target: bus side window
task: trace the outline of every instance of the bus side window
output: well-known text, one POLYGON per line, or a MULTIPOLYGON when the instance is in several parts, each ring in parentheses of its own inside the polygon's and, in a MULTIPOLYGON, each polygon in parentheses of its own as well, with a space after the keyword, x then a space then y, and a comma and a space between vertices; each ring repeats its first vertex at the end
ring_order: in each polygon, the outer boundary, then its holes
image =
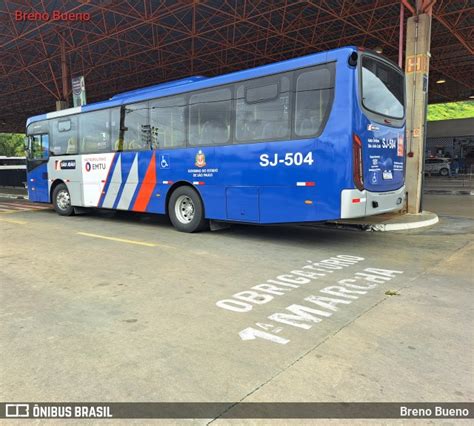
POLYGON ((110 111, 110 132, 111 136, 110 140, 111 144, 111 151, 119 151, 123 149, 123 146, 121 149, 119 140, 120 136, 120 108, 112 108, 110 111))
POLYGON ((31 152, 31 158, 34 159, 38 159, 42 158, 42 152, 41 135, 33 135, 29 137, 31 138, 31 140, 30 144, 31 152))
POLYGON ((224 88, 215 90, 202 92, 191 95, 189 101, 189 144, 193 146, 200 145, 212 145, 229 143, 230 137, 230 129, 232 106, 232 91, 228 88, 224 88))
POLYGON ((47 134, 41 135, 34 135, 30 136, 30 159, 41 159, 48 158, 49 154, 49 138, 47 134))
MULTIPOLYGON (((79 117, 80 131, 80 153, 93 153, 106 152, 110 150, 110 117, 109 110, 100 110, 81 114, 79 117)), ((71 149, 76 149, 77 153, 77 147, 72 146, 71 149)))
POLYGON ((290 116, 290 99, 289 95, 290 81, 290 76, 288 74, 276 76, 265 77, 247 81, 237 85, 236 116, 236 141, 252 141, 281 139, 289 136, 290 130, 289 120, 290 116))
POLYGON ((184 146, 186 139, 186 129, 185 122, 186 102, 185 97, 180 96, 171 97, 152 101, 150 108, 151 140, 153 149, 164 148, 170 148, 184 146))
MULTIPOLYGON (((124 133, 123 150, 139 150, 150 149, 151 141, 150 142, 151 136, 149 121, 149 109, 147 101, 139 104, 127 105, 125 108, 125 119, 124 124, 126 129, 124 133)), ((114 150, 118 150, 118 147, 113 147, 114 150)))
POLYGON ((47 134, 43 134, 41 138, 42 138, 42 158, 48 158, 49 156, 49 135, 47 134))
POLYGON ((330 69, 324 66, 300 72, 296 79, 296 95, 295 118, 294 131, 296 135, 304 137, 317 135, 321 132, 326 118, 330 101, 332 97, 333 87, 333 81, 330 69))
POLYGON ((51 150, 52 155, 77 154, 78 128, 78 124, 77 116, 72 116, 68 117, 65 117, 52 120, 50 124, 52 137, 51 146, 51 150))

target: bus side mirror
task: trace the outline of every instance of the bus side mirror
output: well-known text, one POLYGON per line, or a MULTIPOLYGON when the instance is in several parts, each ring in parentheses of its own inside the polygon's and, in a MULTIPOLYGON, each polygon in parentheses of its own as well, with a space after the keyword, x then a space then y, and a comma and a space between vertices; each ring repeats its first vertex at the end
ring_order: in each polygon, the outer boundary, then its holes
POLYGON ((348 59, 348 63, 350 66, 355 67, 357 64, 358 59, 358 55, 357 52, 352 52, 348 59))

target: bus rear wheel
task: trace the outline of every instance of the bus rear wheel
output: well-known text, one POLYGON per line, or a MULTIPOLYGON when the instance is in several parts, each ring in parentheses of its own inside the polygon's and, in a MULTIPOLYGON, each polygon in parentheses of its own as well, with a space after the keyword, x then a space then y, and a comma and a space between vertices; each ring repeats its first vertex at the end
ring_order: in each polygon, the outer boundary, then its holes
POLYGON ((178 231, 190 233, 205 230, 208 226, 208 222, 204 216, 204 209, 202 201, 198 193, 193 188, 186 186, 181 186, 172 193, 169 200, 168 211, 170 219, 173 225, 178 231))
POLYGON ((72 205, 71 206, 71 201, 70 194, 66 185, 61 183, 55 187, 52 198, 53 204, 55 210, 59 215, 66 216, 70 216, 74 214, 74 209, 72 205))

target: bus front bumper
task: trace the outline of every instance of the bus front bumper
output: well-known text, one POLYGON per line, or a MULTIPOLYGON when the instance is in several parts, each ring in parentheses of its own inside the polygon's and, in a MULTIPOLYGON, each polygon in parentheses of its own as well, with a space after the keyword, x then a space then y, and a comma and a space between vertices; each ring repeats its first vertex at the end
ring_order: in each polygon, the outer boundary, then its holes
POLYGON ((399 210, 405 205, 405 187, 403 186, 395 191, 380 192, 360 191, 356 189, 346 189, 341 191, 341 219, 355 218, 380 214, 399 210))

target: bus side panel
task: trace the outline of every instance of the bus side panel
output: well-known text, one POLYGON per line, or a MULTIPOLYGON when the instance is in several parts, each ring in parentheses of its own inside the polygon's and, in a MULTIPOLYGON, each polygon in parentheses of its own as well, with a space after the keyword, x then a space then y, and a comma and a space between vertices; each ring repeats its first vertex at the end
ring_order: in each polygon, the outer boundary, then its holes
POLYGON ((62 156, 58 156, 50 157, 48 164, 48 172, 50 179, 49 189, 51 192, 52 185, 55 181, 60 180, 66 184, 71 198, 71 204, 74 206, 83 206, 82 186, 81 157, 80 155, 64 155, 62 156))
POLYGON ((317 212, 312 205, 304 203, 311 191, 310 199, 314 200, 316 196, 314 187, 303 187, 303 182, 310 181, 314 183, 316 179, 317 155, 314 149, 315 145, 314 139, 307 140, 252 143, 221 147, 216 148, 216 156, 219 167, 219 174, 216 182, 225 188, 226 214, 225 219, 235 221, 271 223, 311 220, 316 220, 317 212))
POLYGON ((260 190, 260 206, 261 212, 260 219, 261 223, 274 223, 295 222, 316 221, 320 213, 317 198, 317 190, 313 187, 262 187, 260 190))
POLYGON ((226 188, 226 217, 230 220, 249 222, 260 222, 259 201, 259 187, 252 186, 242 187, 235 186, 226 188))
POLYGON ((48 172, 47 163, 45 162, 28 171, 27 175, 28 195, 30 201, 37 202, 50 203, 48 188, 48 172))
POLYGON ((85 156, 77 155, 64 155, 51 157, 48 164, 48 173, 50 177, 50 191, 53 183, 58 180, 63 181, 67 186, 71 199, 72 206, 87 206, 92 205, 87 202, 89 195, 93 195, 94 199, 100 195, 100 181, 99 176, 95 174, 88 180, 84 171, 86 162, 84 160, 85 156), (84 178, 86 181, 86 185, 84 185, 84 178))
POLYGON ((143 151, 138 153, 137 159, 138 163, 138 167, 137 184, 135 188, 128 209, 139 212, 145 212, 153 196, 153 191, 156 185, 156 151, 143 151))
POLYGON ((166 208, 165 204, 167 191, 169 190, 169 185, 159 184, 155 184, 146 207, 146 212, 150 213, 163 214, 166 212, 166 208))
POLYGON ((205 217, 209 219, 224 220, 227 218, 226 207, 226 188, 222 186, 218 185, 207 185, 202 186, 198 186, 197 188, 202 198, 204 203, 205 213, 205 217))
POLYGON ((135 152, 132 151, 91 155, 84 156, 82 161, 83 165, 84 195, 86 205, 112 209, 124 210, 147 211, 147 206, 156 183, 156 173, 153 152, 149 151, 135 152))

